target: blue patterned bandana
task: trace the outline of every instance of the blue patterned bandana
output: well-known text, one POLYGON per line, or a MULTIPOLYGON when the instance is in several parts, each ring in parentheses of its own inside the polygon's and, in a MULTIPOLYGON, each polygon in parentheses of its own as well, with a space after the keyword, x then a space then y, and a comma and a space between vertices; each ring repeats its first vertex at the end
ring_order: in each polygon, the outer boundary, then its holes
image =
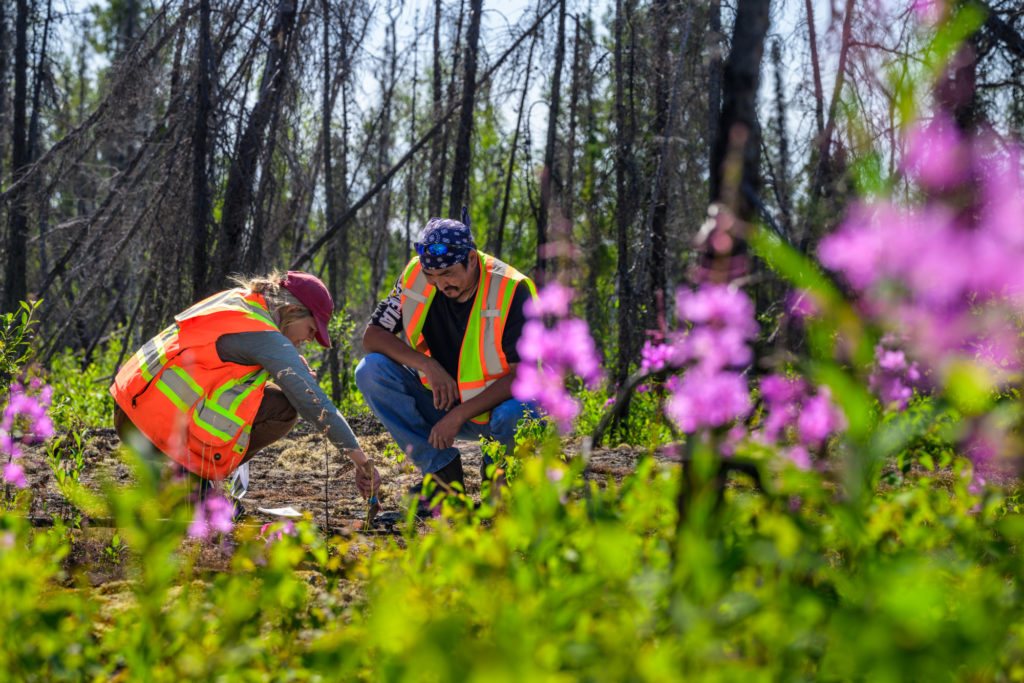
POLYGON ((468 223, 467 211, 463 210, 464 222, 449 219, 431 218, 421 232, 419 241, 414 245, 423 268, 431 270, 448 268, 466 260, 470 250, 476 248, 468 223))

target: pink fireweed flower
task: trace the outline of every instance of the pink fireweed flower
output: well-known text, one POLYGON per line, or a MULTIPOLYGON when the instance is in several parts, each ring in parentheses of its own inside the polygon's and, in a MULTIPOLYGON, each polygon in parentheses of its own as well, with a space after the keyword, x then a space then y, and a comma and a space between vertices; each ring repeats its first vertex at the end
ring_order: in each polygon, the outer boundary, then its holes
POLYGON ((816 447, 822 447, 829 436, 842 430, 846 427, 845 415, 834 405, 831 399, 831 394, 828 387, 820 387, 818 393, 805 399, 798 417, 796 427, 801 443, 816 447))
POLYGON ((908 362, 903 350, 886 348, 885 343, 892 344, 891 340, 883 339, 883 343, 875 347, 876 364, 869 378, 869 389, 877 395, 884 405, 893 407, 898 410, 903 410, 913 395, 913 390, 921 383, 921 373, 917 362, 908 362))
POLYGON ((545 285, 538 293, 538 298, 528 300, 524 306, 524 312, 526 316, 534 318, 543 318, 547 316, 558 318, 565 318, 569 316, 571 302, 574 297, 574 292, 572 288, 562 285, 556 280, 545 285))
POLYGON ((964 182, 969 171, 969 152, 953 120, 945 112, 941 112, 928 122, 919 121, 911 126, 906 137, 907 147, 903 162, 903 169, 924 186, 936 190, 945 190, 964 182))
POLYGON ((775 443, 783 440, 787 428, 794 424, 799 414, 800 400, 806 391, 806 384, 801 377, 788 378, 782 375, 768 375, 761 379, 760 386, 760 393, 765 405, 765 414, 761 428, 761 435, 769 442, 775 443))
POLYGON ((671 346, 667 344, 653 342, 649 340, 645 342, 641 352, 641 370, 645 373, 651 373, 660 371, 669 366, 675 355, 675 349, 671 346))
POLYGON ((267 545, 280 541, 285 535, 294 536, 298 536, 293 520, 288 520, 282 523, 269 522, 262 525, 258 539, 264 540, 267 545))
POLYGON ((684 288, 678 289, 676 307, 680 319, 688 320, 696 325, 704 324, 720 328, 735 328, 743 337, 752 338, 758 334, 758 327, 754 319, 754 304, 742 290, 725 285, 716 285, 706 284, 695 290, 684 288))
POLYGON ((513 395, 519 400, 535 402, 554 419, 559 429, 564 433, 571 430, 573 422, 581 407, 567 392, 566 383, 570 375, 577 375, 590 388, 596 387, 603 378, 599 357, 587 323, 580 319, 567 317, 573 293, 571 289, 554 282, 543 288, 538 294, 539 302, 526 308, 528 318, 517 346, 520 356, 520 362, 512 388, 513 395))
POLYGON ((677 294, 676 307, 681 323, 692 323, 692 328, 671 334, 670 343, 675 350, 674 362, 687 367, 682 377, 673 376, 665 385, 670 395, 665 407, 666 414, 685 432, 693 432, 703 428, 723 427, 748 415, 751 403, 746 379, 735 369, 749 363, 753 356, 748 344, 758 333, 753 304, 742 290, 723 285, 703 284, 696 291, 681 287, 677 294))
POLYGON ((21 465, 13 461, 7 463, 4 468, 3 477, 6 482, 20 489, 24 489, 28 486, 24 471, 21 465))
POLYGON ((234 509, 232 502, 222 496, 212 496, 207 498, 196 507, 195 516, 187 531, 188 535, 194 538, 206 540, 210 538, 216 533, 230 533, 234 527, 232 519, 234 509))
MULTIPOLYGON (((906 206, 880 201, 856 207, 835 234, 823 240, 818 251, 823 264, 841 274, 857 291, 859 304, 873 313, 884 328, 901 331, 900 349, 878 348, 870 386, 886 404, 903 407, 922 378, 941 388, 950 369, 972 362, 990 372, 996 386, 1002 386, 1024 367, 1018 319, 1024 292, 1024 232, 1020 228, 1024 207, 1024 178, 1021 173, 1021 149, 987 134, 969 137, 958 131, 948 115, 941 113, 930 122, 912 127, 907 134, 906 157, 901 164, 910 178, 926 190, 923 202, 906 206)), ((978 469, 993 459, 994 451, 1009 451, 1008 425, 997 425, 964 439, 962 444, 978 469)))
MULTIPOLYGON (((52 421, 47 412, 51 403, 53 388, 43 385, 36 395, 26 393, 25 387, 19 383, 12 384, 10 398, 0 417, 0 449, 15 457, 14 451, 8 443, 10 435, 16 422, 24 426, 23 443, 33 443, 43 441, 53 436, 55 432, 52 421)), ((36 381, 29 386, 40 387, 36 381)))
POLYGON ((665 406, 665 412, 684 432, 691 433, 703 427, 721 427, 746 416, 751 406, 749 392, 746 381, 738 372, 719 372, 709 375, 697 368, 686 372, 681 378, 673 375, 665 385, 671 394, 665 406))
POLYGON ((835 233, 823 240, 818 251, 823 264, 841 274, 860 294, 866 308, 876 313, 889 328, 902 330, 910 353, 930 369, 939 371, 953 358, 992 358, 1003 370, 1021 367, 1019 356, 998 340, 1012 339, 1011 317, 1019 308, 1018 299, 1024 291, 1024 270, 1018 266, 1024 259, 1024 237, 1019 229, 1019 217, 1024 209, 1024 189, 1020 179, 1018 154, 988 151, 974 156, 967 167, 979 189, 971 195, 979 202, 968 211, 933 200, 921 206, 905 208, 886 202, 858 205, 835 233))
POLYGON ((813 295, 808 292, 800 290, 794 290, 787 296, 787 311, 792 315, 802 319, 816 316, 821 313, 818 303, 813 295))
POLYGON ((571 431, 573 422, 580 410, 580 406, 569 394, 565 388, 566 374, 549 368, 538 368, 534 365, 527 365, 520 363, 512 387, 512 393, 519 400, 534 401, 553 419, 560 430, 564 433, 571 431))
POLYGON ((942 17, 945 12, 945 4, 944 0, 912 0, 911 6, 915 14, 922 22, 930 24, 936 22, 942 17))
POLYGON ((766 443, 782 444, 795 439, 796 444, 782 449, 783 455, 805 470, 810 465, 809 448, 820 449, 832 435, 839 433, 846 427, 845 416, 832 400, 830 390, 826 387, 818 387, 812 390, 804 378, 769 375, 761 379, 760 392, 764 407, 764 414, 757 436, 766 443))
POLYGON ((3 427, 0 427, 0 453, 5 453, 12 459, 17 459, 22 457, 22 451, 19 442, 11 435, 5 431, 3 427))
POLYGON ((9 399, 0 416, 0 454, 6 454, 9 460, 3 469, 3 479, 8 483, 22 489, 28 487, 24 469, 17 461, 23 457, 21 443, 28 444, 47 439, 54 435, 53 423, 47 412, 51 402, 52 387, 42 385, 40 381, 33 379, 30 385, 30 389, 39 393, 33 395, 26 392, 26 388, 20 383, 12 384, 9 399), (20 441, 15 438, 15 424, 24 431, 20 441))
POLYGON ((812 461, 807 448, 801 445, 796 445, 784 448, 780 451, 784 457, 792 462, 798 469, 805 470, 810 470, 812 466, 812 461))

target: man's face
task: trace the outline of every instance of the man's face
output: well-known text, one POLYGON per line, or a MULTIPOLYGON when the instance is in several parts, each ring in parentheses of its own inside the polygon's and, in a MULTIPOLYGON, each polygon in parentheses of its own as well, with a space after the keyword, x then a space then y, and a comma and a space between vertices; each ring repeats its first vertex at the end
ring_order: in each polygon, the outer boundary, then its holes
POLYGON ((475 250, 470 252, 466 260, 453 266, 442 269, 422 269, 429 284, 435 287, 446 296, 461 302, 466 302, 475 294, 479 281, 479 261, 475 250))

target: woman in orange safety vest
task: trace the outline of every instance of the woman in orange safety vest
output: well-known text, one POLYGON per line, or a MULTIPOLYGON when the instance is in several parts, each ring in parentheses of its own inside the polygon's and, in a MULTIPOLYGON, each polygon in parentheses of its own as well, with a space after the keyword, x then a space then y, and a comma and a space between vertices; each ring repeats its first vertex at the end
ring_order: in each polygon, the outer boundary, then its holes
POLYGON ((236 280, 237 288, 219 292, 177 315, 168 327, 142 346, 118 371, 110 391, 117 403, 114 420, 117 431, 125 439, 136 430, 174 462, 203 480, 222 481, 261 449, 288 434, 300 415, 324 434, 355 463, 357 489, 368 500, 381 484, 378 472, 368 462, 345 419, 320 388, 297 346, 314 339, 325 348, 331 346, 327 325, 335 305, 323 282, 309 273, 289 270, 284 277, 275 272, 263 277, 236 280))

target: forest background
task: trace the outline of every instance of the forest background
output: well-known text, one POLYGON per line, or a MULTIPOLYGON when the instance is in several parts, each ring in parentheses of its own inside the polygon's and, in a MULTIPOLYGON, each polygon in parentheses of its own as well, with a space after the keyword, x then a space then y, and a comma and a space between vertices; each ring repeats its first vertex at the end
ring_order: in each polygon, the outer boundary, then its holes
MULTIPOLYGON (((5 5, 0 16, 0 131, 5 311, 28 299, 41 300, 38 332, 44 365, 63 349, 73 349, 85 369, 105 342, 117 336, 124 350, 134 349, 189 303, 226 286, 230 273, 301 267, 323 275, 347 321, 329 361, 335 399, 349 389, 353 345, 369 312, 411 254, 411 244, 428 216, 457 215, 466 203, 480 246, 542 280, 557 275, 580 290, 579 305, 617 384, 636 366, 648 331, 663 328, 674 290, 690 276, 709 203, 720 198, 718 132, 738 121, 753 131, 741 195, 758 217, 810 255, 857 190, 850 169, 869 154, 886 177, 898 177, 902 128, 914 114, 902 94, 924 63, 914 7, 895 3, 639 3, 524 3, 516 13, 475 3, 239 2, 69 4, 27 0, 5 5), (747 10, 755 24, 734 26, 735 16, 747 10)), ((1019 6, 995 2, 975 39, 973 114, 1013 137, 1024 119, 1019 6)), ((763 319, 780 318, 783 288, 756 263, 752 291, 763 319)))

